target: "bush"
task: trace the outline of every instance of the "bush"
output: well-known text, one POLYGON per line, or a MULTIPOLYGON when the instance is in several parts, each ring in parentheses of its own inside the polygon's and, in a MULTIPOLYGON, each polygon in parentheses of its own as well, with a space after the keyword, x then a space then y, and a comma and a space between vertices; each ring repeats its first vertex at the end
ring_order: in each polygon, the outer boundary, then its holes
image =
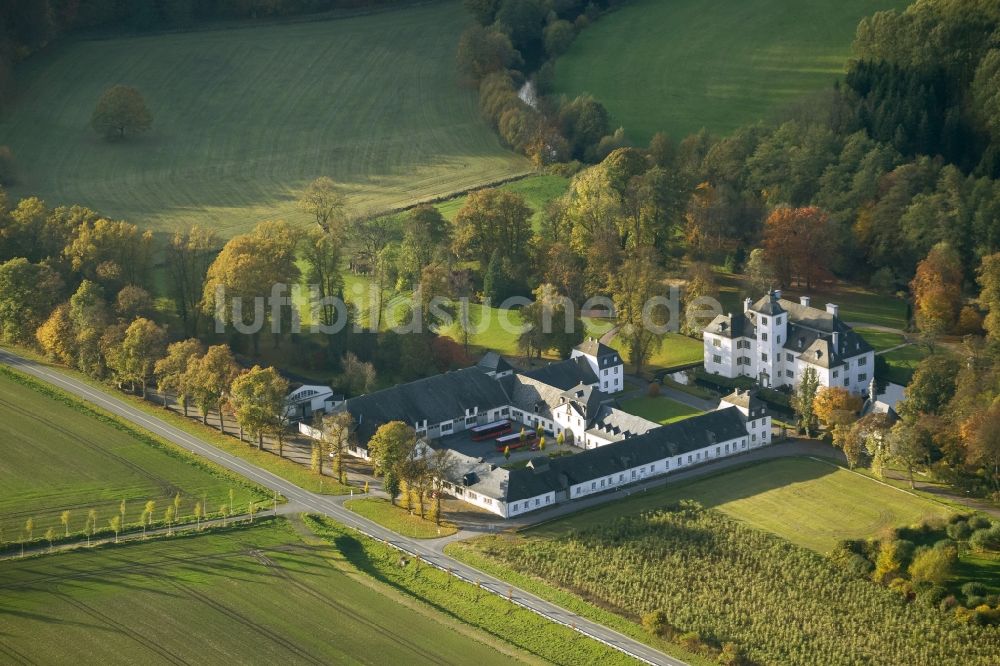
POLYGON ((947 536, 956 541, 967 541, 972 534, 972 530, 967 521, 963 520, 962 521, 950 524, 946 529, 947 536))
POLYGON ((969 544, 972 549, 978 552, 991 552, 1000 551, 1000 526, 996 526, 988 528, 979 529, 974 532, 969 540, 969 544))
POLYGON ((666 636, 671 628, 666 611, 658 609, 645 614, 642 618, 642 625, 649 633, 659 636, 666 636))
POLYGON ((960 589, 963 596, 967 597, 976 597, 985 595, 987 590, 984 584, 974 581, 966 582, 960 589))
POLYGON ((660 394, 660 385, 656 382, 650 382, 647 388, 646 393, 648 397, 658 397, 660 394))
POLYGON ((939 607, 948 595, 946 588, 940 585, 935 585, 928 588, 918 595, 917 601, 928 608, 934 608, 939 607))
POLYGON ((973 515, 968 519, 968 523, 972 530, 976 530, 988 528, 992 526, 990 519, 982 515, 973 515))

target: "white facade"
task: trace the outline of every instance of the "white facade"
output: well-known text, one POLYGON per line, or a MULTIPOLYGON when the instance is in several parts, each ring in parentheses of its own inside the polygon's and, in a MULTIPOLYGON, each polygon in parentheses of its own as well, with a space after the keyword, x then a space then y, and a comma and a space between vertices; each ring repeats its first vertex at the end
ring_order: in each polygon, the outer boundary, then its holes
POLYGON ((745 300, 743 314, 718 316, 703 332, 704 352, 704 366, 707 372, 730 378, 742 376, 752 378, 762 386, 772 388, 797 386, 807 368, 815 370, 821 386, 844 387, 856 394, 865 394, 874 374, 874 350, 840 320, 838 306, 828 303, 825 310, 811 307, 809 297, 803 297, 798 304, 780 299, 780 292, 773 292, 755 303, 745 300))
POLYGON ((585 358, 598 380, 596 387, 609 394, 624 390, 624 365, 620 355, 617 351, 598 342, 594 339, 590 339, 573 350, 570 358, 585 358))

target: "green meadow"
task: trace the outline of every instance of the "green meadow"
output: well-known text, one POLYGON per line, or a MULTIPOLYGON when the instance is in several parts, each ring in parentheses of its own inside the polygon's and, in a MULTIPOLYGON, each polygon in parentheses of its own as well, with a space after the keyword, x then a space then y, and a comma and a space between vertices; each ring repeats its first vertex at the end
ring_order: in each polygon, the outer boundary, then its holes
POLYGON ((707 3, 696 0, 633 0, 584 29, 565 55, 556 62, 556 91, 570 95, 590 93, 605 104, 611 114, 613 128, 622 125, 633 140, 643 143, 659 130, 679 139, 704 127, 713 133, 726 133, 740 126, 773 116, 779 109, 815 92, 829 88, 844 72, 858 20, 879 10, 904 7, 908 3, 897 0, 846 0, 838 2, 763 0, 707 3))
POLYGON ((441 2, 347 18, 121 38, 68 41, 30 59, 18 73, 20 94, 10 110, 0 117, 0 145, 8 144, 17 158, 19 181, 11 196, 39 195, 52 205, 77 203, 164 233, 192 222, 212 227, 225 237, 246 230, 262 219, 307 220, 295 204, 302 187, 323 174, 343 183, 351 205, 359 211, 384 210, 442 196, 530 171, 528 161, 505 149, 479 114, 474 89, 458 85, 454 55, 455 45, 469 18, 457 3, 441 2), (154 117, 152 131, 121 143, 101 140, 88 126, 90 115, 103 89, 119 83, 135 86, 145 97, 154 117))

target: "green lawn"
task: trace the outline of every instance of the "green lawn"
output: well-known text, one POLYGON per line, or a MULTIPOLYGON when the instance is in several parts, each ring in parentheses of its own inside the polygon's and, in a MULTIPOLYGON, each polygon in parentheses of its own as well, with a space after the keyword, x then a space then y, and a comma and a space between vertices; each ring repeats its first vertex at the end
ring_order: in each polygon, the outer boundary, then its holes
MULTIPOLYGON (((448 536, 458 531, 455 527, 446 523, 438 526, 431 520, 421 518, 415 512, 411 514, 409 510, 390 504, 387 500, 379 498, 364 498, 344 502, 345 507, 404 536, 415 538, 436 538, 440 536, 448 536)), ((430 502, 424 505, 429 512, 430 502)))
POLYGON ((911 381, 913 373, 919 362, 929 354, 928 350, 922 345, 913 344, 882 355, 888 366, 884 379, 899 384, 905 385, 911 381))
POLYGON ((19 96, 11 111, 0 118, 0 144, 9 144, 16 157, 20 178, 11 196, 40 195, 51 205, 77 203, 163 232, 196 222, 230 236, 264 219, 307 220, 294 204, 302 187, 322 174, 343 182, 355 209, 380 210, 410 204, 530 171, 528 161, 505 149, 478 113, 475 89, 458 85, 454 55, 458 36, 470 20, 457 2, 438 2, 351 18, 113 39, 71 40, 29 59, 19 73, 19 96), (101 91, 116 82, 134 85, 144 94, 155 119, 150 133, 119 144, 99 140, 87 124, 101 91))
MULTIPOLYGON (((522 196, 534 212, 532 219, 532 225, 536 231, 540 228, 543 217, 544 207, 548 202, 561 196, 567 191, 569 184, 569 179, 556 175, 545 174, 532 176, 502 185, 500 189, 508 190, 522 196)), ((452 220, 465 203, 467 197, 463 195, 438 204, 437 207, 447 220, 452 220)))
POLYGON ((5 369, 0 369, 0 439, 5 453, 0 459, 0 526, 4 531, 2 541, 14 541, 22 537, 27 519, 34 519, 33 538, 41 538, 49 526, 60 536, 65 532, 59 518, 62 511, 71 510, 69 532, 83 532, 89 508, 98 512, 98 529, 107 529, 109 518, 118 513, 121 500, 126 500, 125 523, 138 524, 146 500, 156 501, 154 520, 159 521, 177 493, 182 494, 180 517, 187 519, 193 514, 195 502, 204 502, 208 511, 214 513, 229 502, 229 489, 234 491, 234 511, 245 511, 248 501, 269 499, 270 495, 234 475, 95 411, 74 400, 5 369))
POLYGON ((856 328, 855 331, 871 345, 877 352, 897 346, 905 342, 905 337, 901 334, 866 328, 856 328))
POLYGON ((701 413, 696 409, 666 397, 661 396, 657 397, 640 397, 625 401, 620 404, 621 409, 627 412, 657 423, 666 424, 682 420, 701 413))
POLYGON ((695 499, 708 508, 714 508, 755 528, 773 533, 794 543, 822 553, 828 552, 839 540, 874 536, 884 529, 917 523, 923 518, 948 515, 950 511, 947 507, 821 461, 804 458, 788 458, 757 464, 690 482, 684 482, 654 491, 636 494, 624 500, 529 530, 531 534, 554 535, 624 515, 664 506, 682 499, 695 499))
POLYGON ((0 589, 0 624, 3 628, 0 661, 49 664, 96 663, 386 663, 505 664, 527 655, 507 644, 361 575, 342 553, 313 539, 308 545, 285 521, 272 521, 253 528, 6 562, 0 589))
MULTIPOLYGON (((657 349, 646 364, 645 369, 649 371, 674 367, 703 360, 703 343, 700 339, 696 339, 676 333, 668 333, 657 349)), ((625 345, 622 339, 616 336, 611 346, 622 351, 626 365, 626 371, 631 372, 633 368, 629 361, 625 345)))
POLYGON ((612 117, 612 128, 622 124, 634 141, 646 142, 654 132, 665 131, 677 140, 704 127, 715 133, 726 133, 741 125, 765 118, 805 95, 830 87, 843 74, 859 19, 878 10, 907 6, 905 0, 846 0, 842 2, 785 2, 781 0, 706 3, 696 0, 634 0, 585 28, 567 53, 556 62, 556 91, 565 94, 591 93, 608 107, 612 117))
POLYGON ((825 308, 827 303, 833 303, 839 305, 839 316, 846 322, 860 323, 904 330, 907 326, 907 307, 904 301, 896 297, 872 292, 856 286, 841 284, 829 290, 813 290, 809 292, 796 289, 784 289, 783 298, 797 301, 800 295, 810 295, 812 307, 825 308))

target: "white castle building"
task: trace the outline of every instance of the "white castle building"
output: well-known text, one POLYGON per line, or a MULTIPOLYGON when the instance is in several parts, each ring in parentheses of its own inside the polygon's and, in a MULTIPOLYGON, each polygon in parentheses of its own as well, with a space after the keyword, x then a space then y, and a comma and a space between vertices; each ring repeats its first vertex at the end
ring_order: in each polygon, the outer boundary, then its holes
POLYGON ((739 315, 719 315, 703 330, 705 371, 729 378, 744 376, 755 379, 761 386, 772 388, 798 385, 807 367, 815 370, 821 386, 846 388, 857 395, 866 393, 874 373, 874 352, 871 346, 840 319, 838 305, 826 304, 825 310, 812 307, 808 296, 801 297, 798 303, 783 299, 778 289, 755 302, 745 299, 743 313, 739 315))

